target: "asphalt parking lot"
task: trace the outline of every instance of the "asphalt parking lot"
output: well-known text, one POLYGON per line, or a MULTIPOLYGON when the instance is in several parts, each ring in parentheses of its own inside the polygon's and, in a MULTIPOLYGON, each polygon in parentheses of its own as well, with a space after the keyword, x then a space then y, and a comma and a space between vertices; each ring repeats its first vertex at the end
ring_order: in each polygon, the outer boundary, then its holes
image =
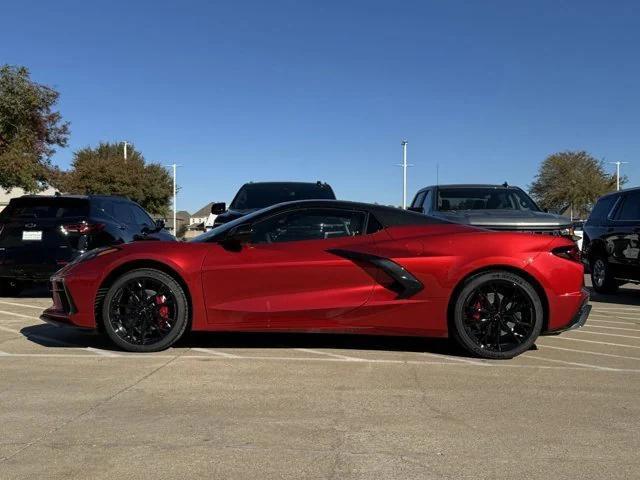
POLYGON ((44 325, 37 317, 49 303, 46 292, 34 290, 19 298, 0 298, 0 479, 213 478, 227 479, 316 478, 347 479, 609 478, 640 479, 640 289, 626 288, 619 296, 593 296, 593 313, 584 329, 538 340, 537 348, 512 361, 485 361, 466 357, 446 341, 321 335, 191 335, 171 350, 149 355, 122 353, 98 336, 44 325))

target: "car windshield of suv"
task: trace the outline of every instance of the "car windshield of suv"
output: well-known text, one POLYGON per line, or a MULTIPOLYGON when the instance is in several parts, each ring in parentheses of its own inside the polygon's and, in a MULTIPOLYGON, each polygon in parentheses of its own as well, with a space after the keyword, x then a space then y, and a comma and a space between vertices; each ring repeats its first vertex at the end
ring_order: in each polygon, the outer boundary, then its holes
POLYGON ((513 188, 495 188, 469 187, 467 188, 439 188, 437 210, 443 211, 486 210, 517 210, 540 211, 536 204, 521 190, 513 188))
POLYGON ((65 198, 28 198, 13 200, 0 214, 1 218, 45 219, 51 219, 77 217, 88 215, 89 208, 88 201, 83 199, 65 198))
POLYGON ((335 199, 335 196, 330 186, 323 184, 288 184, 284 183, 280 184, 275 183, 271 184, 266 183, 264 184, 247 184, 242 187, 228 208, 235 210, 239 210, 258 209, 280 203, 298 200, 323 199, 335 199))

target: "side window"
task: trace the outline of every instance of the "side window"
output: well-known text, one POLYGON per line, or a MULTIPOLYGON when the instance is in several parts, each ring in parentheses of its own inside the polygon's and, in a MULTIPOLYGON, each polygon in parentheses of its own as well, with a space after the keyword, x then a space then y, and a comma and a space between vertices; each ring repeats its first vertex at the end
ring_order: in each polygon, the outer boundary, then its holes
POLYGON ((610 195, 597 201, 589 217, 589 222, 598 222, 606 220, 611 210, 614 206, 616 202, 619 197, 618 195, 610 195))
POLYGON ((433 200, 432 190, 428 190, 426 193, 423 204, 422 204, 424 212, 427 213, 431 211, 432 209, 432 198, 433 200))
POLYGON ((128 225, 135 225, 135 220, 133 216, 133 213, 128 203, 122 202, 114 202, 113 206, 114 218, 120 222, 124 223, 128 225))
POLYGON ((616 220, 626 221, 633 220, 640 220, 640 191, 634 191, 626 194, 623 200, 622 206, 617 209, 616 220))
POLYGON ((418 207, 422 207, 427 192, 425 191, 420 191, 416 196, 413 201, 411 205, 411 207, 417 208, 418 207))
POLYGON ((105 218, 111 220, 115 219, 114 207, 114 203, 111 201, 100 199, 95 199, 92 203, 92 214, 102 218, 105 218))
POLYGON ((267 243, 274 243, 309 240, 320 240, 341 237, 362 235, 366 214, 362 212, 333 209, 317 209, 300 211, 286 212, 264 220, 253 225, 252 243, 256 244, 267 243))
POLYGON ((131 207, 133 211, 135 220, 137 225, 141 226, 152 227, 154 226, 154 222, 150 216, 140 207, 132 204, 131 207))

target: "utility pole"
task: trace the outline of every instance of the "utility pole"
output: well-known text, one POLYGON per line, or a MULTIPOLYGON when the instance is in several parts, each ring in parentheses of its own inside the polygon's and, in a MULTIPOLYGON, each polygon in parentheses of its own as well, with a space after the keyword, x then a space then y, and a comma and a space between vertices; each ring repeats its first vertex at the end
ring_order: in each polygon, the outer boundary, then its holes
POLYGON ((126 141, 122 142, 124 145, 124 160, 127 161, 127 146, 130 144, 126 141))
POLYGON ((403 168, 403 209, 406 209, 407 205, 407 168, 414 165, 407 163, 407 144, 408 144, 407 140, 402 140, 401 142, 403 153, 403 160, 402 164, 398 164, 403 168))
POLYGON ((620 168, 621 164, 626 164, 629 162, 625 162, 617 161, 615 162, 608 162, 611 164, 615 164, 616 166, 616 190, 619 191, 620 189, 620 168))
POLYGON ((175 237, 177 234, 177 198, 176 175, 176 168, 182 166, 175 163, 167 165, 172 167, 173 173, 173 233, 175 237))

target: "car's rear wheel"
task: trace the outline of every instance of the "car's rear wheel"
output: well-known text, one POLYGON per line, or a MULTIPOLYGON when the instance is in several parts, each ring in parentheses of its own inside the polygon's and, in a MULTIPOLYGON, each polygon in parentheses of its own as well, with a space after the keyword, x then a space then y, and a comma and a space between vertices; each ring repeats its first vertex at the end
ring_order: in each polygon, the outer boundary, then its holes
POLYGON ((541 331, 544 317, 543 306, 540 296, 530 282, 515 273, 504 271, 490 271, 473 276, 466 281, 455 300, 452 322, 452 335, 465 350, 480 357, 491 359, 507 359, 515 357, 531 348, 541 331))
POLYGON ((608 293, 615 293, 621 284, 614 278, 609 264, 605 257, 595 257, 591 263, 591 280, 593 288, 596 292, 605 294, 608 293))
POLYGON ((105 297, 102 309, 104 329, 112 341, 122 349, 133 352, 152 352, 168 348, 182 336, 188 324, 188 304, 184 290, 175 279, 163 272, 153 269, 136 269, 122 275, 110 287, 105 297))

